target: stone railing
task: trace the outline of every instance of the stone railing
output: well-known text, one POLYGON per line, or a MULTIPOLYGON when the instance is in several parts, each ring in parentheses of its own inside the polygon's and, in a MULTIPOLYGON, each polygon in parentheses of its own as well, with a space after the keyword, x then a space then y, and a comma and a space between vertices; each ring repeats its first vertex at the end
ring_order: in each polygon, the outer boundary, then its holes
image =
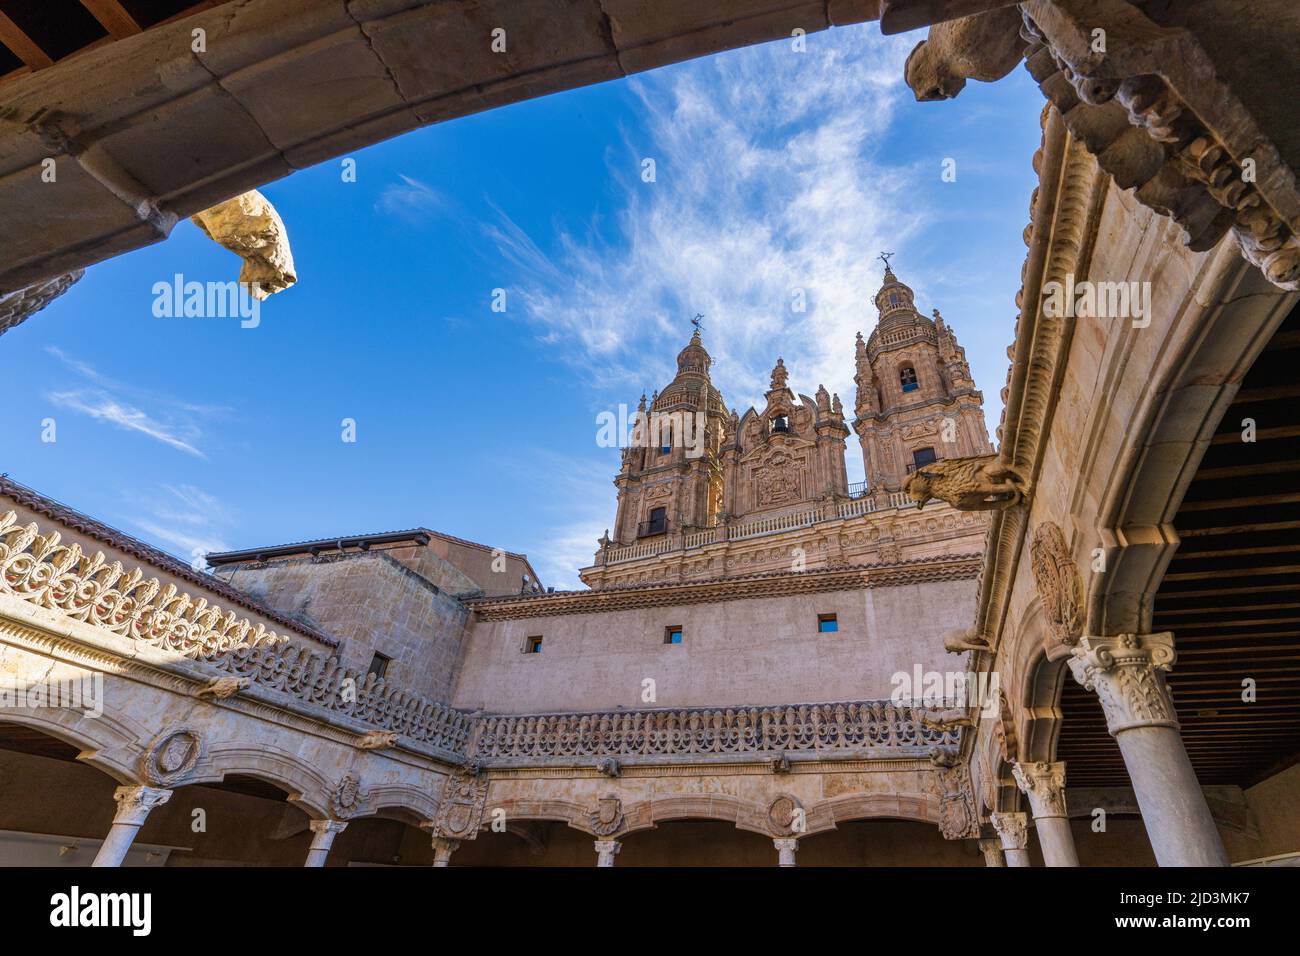
POLYGON ((305 703, 321 707, 332 714, 357 720, 383 730, 391 731, 456 755, 464 756, 474 721, 472 714, 409 693, 373 675, 344 667, 338 660, 307 649, 283 645, 238 648, 212 663, 235 676, 248 678, 261 687, 285 693, 305 703))
POLYGON ((0 515, 0 591, 82 622, 190 659, 203 661, 261 686, 383 730, 390 730, 455 754, 464 754, 473 717, 447 706, 409 694, 370 675, 344 668, 337 659, 294 644, 261 626, 148 577, 138 568, 128 571, 118 562, 108 562, 102 553, 87 555, 77 543, 63 545, 57 532, 42 536, 36 524, 20 525, 13 511, 0 515))
POLYGON ((621 548, 611 549, 607 558, 608 563, 615 563, 653 556, 673 548, 671 539, 666 536, 657 541, 633 545, 621 548))
MULTIPOLYGON (((621 547, 610 547, 604 553, 604 564, 610 565, 652 557, 678 549, 689 550, 708 546, 712 544, 749 539, 812 526, 829 518, 819 509, 811 509, 790 514, 756 519, 750 521, 689 532, 682 535, 666 535, 658 540, 621 547)), ((916 503, 903 491, 887 493, 880 501, 871 496, 859 497, 837 503, 832 520, 853 518, 888 509, 911 509, 916 503)))
POLYGON ((728 540, 740 540, 746 538, 778 533, 783 531, 806 527, 816 523, 821 517, 821 512, 816 509, 773 517, 763 518, 726 527, 728 540))
POLYGON ((14 511, 0 514, 0 590, 78 620, 179 654, 187 658, 210 661, 235 649, 286 644, 287 639, 202 599, 195 600, 171 584, 163 585, 155 578, 146 578, 139 567, 128 571, 118 561, 108 562, 102 553, 86 554, 77 543, 63 545, 57 532, 42 536, 36 524, 20 525, 14 511))
POLYGON ((922 755, 934 747, 957 745, 959 730, 925 727, 914 708, 885 700, 780 706, 697 709, 671 709, 530 715, 483 715, 475 732, 474 759, 491 763, 494 758, 555 758, 732 755, 776 755, 785 752, 877 756, 922 755))

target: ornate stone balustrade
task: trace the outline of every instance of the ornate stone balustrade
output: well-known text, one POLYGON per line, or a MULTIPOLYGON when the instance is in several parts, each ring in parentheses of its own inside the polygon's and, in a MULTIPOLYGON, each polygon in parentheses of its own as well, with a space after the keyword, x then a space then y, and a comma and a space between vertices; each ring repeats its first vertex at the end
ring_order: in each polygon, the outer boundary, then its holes
POLYGON ((87 555, 76 542, 65 546, 57 532, 42 536, 36 524, 20 525, 13 511, 0 515, 0 591, 82 622, 190 659, 203 661, 268 689, 278 691, 336 714, 400 734, 455 754, 464 754, 472 719, 469 715, 392 687, 370 675, 342 667, 337 658, 290 644, 287 639, 235 615, 146 576, 138 567, 127 572, 119 562, 107 562, 102 553, 87 555))
POLYGON ((170 584, 164 586, 155 578, 146 578, 139 568, 128 571, 118 561, 108 562, 102 553, 86 554, 77 543, 65 545, 57 532, 42 536, 36 523, 20 525, 13 510, 0 515, 0 590, 72 618, 196 660, 212 661, 237 648, 268 647, 285 643, 287 639, 202 599, 195 600, 170 584))
POLYGON ((775 756, 784 753, 840 754, 898 756, 927 754, 932 747, 957 745, 959 730, 923 726, 915 709, 884 700, 761 707, 650 710, 481 717, 472 757, 489 765, 499 759, 682 756, 737 755, 775 756))
POLYGON ((861 497, 841 502, 835 506, 834 517, 829 517, 819 509, 811 509, 791 514, 755 519, 750 521, 692 532, 680 536, 666 535, 658 540, 621 547, 608 548, 604 553, 604 564, 611 565, 657 556, 675 550, 692 550, 719 543, 745 540, 810 527, 826 520, 841 520, 889 509, 911 509, 915 503, 903 492, 890 492, 884 499, 884 504, 871 497, 861 497))

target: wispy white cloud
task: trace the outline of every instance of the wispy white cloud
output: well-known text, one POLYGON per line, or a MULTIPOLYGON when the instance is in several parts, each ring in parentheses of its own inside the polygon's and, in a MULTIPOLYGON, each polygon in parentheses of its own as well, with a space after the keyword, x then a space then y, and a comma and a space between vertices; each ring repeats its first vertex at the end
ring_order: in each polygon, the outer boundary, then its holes
POLYGON ((376 211, 402 219, 410 223, 420 223, 446 207, 446 202, 443 196, 435 189, 422 181, 404 174, 399 174, 399 182, 390 184, 383 189, 375 205, 376 211))
POLYGON ((201 458, 207 458, 191 441, 195 436, 194 429, 186 429, 190 434, 183 434, 174 428, 155 419, 140 409, 120 401, 104 390, 94 388, 46 393, 46 399, 59 406, 85 414, 99 421, 115 425, 121 428, 140 433, 186 453, 201 458))
POLYGON ((130 523, 153 540, 171 548, 179 556, 191 561, 203 554, 231 550, 223 530, 233 524, 233 517, 224 503, 216 497, 195 486, 187 484, 160 484, 153 494, 134 493, 128 496, 128 506, 133 513, 130 523))
POLYGON ((924 211, 911 184, 918 171, 882 165, 876 152, 905 93, 901 66, 913 41, 873 36, 864 30, 846 29, 808 37, 808 52, 796 53, 787 41, 753 47, 647 74, 633 83, 645 120, 608 159, 623 201, 612 230, 593 228, 581 235, 564 231, 546 243, 529 236, 503 210, 485 232, 522 277, 514 298, 544 340, 555 342, 612 403, 668 382, 676 350, 687 339, 689 316, 702 311, 716 380, 730 404, 743 408, 760 400, 776 357, 783 356, 796 389, 811 394, 822 382, 851 406, 853 334, 870 326, 867 310, 880 278, 876 252, 902 244, 922 224, 924 211), (655 159, 656 182, 641 181, 642 158, 655 159), (806 312, 793 309, 797 290, 804 290, 806 312))
POLYGON ((545 585, 559 589, 574 589, 583 587, 576 571, 591 564, 602 532, 612 526, 614 515, 614 489, 611 479, 618 466, 618 454, 608 450, 589 458, 566 455, 547 448, 529 448, 503 466, 518 473, 520 481, 535 483, 544 475, 548 493, 537 500, 537 523, 531 526, 542 530, 536 538, 520 542, 545 585))
POLYGON ((202 459, 207 457, 198 445, 203 433, 200 420, 223 417, 229 410, 224 407, 194 403, 144 390, 117 381, 88 363, 53 346, 47 346, 46 351, 77 376, 92 384, 46 391, 45 398, 57 406, 86 415, 95 420, 144 435, 175 449, 202 459), (159 406, 161 411, 150 411, 148 406, 159 406))

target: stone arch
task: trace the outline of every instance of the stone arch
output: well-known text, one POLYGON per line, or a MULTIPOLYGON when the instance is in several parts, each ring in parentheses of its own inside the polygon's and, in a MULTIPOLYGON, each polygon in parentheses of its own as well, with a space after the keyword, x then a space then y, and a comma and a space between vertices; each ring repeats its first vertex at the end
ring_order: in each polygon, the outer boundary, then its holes
POLYGON ((933 794, 910 792, 892 793, 868 793, 847 795, 820 802, 809 809, 807 816, 807 830, 801 837, 835 829, 838 823, 855 820, 890 819, 927 823, 938 826, 940 821, 939 801, 933 794))
POLYGON ((432 824, 437 813, 438 801, 425 789, 407 785, 377 786, 366 791, 361 810, 350 815, 349 819, 362 819, 368 817, 401 816, 404 821, 416 826, 432 824))
POLYGON ((1103 486, 1098 489, 1097 521, 1108 572, 1091 575, 1085 588, 1086 633, 1101 635, 1149 632, 1155 596, 1179 540, 1170 523, 1238 386, 1297 301, 1296 294, 1282 295, 1238 253, 1235 243, 1223 243, 1217 253, 1213 271, 1201 285, 1206 289, 1219 286, 1215 308, 1188 308, 1168 334, 1161 364, 1149 372, 1153 383, 1122 434, 1123 441, 1103 486))
POLYGON ((298 807, 313 819, 332 817, 331 795, 338 781, 329 781, 317 769, 294 754, 271 746, 248 747, 242 746, 218 746, 205 752, 193 772, 176 784, 181 785, 220 782, 233 775, 255 778, 283 790, 288 796, 289 803, 298 807))
POLYGON ((137 758, 142 749, 137 731, 123 720, 106 712, 94 718, 74 708, 54 708, 26 709, 13 708, 0 712, 0 724, 8 723, 32 728, 79 750, 77 761, 101 771, 122 785, 137 785, 144 782, 138 768, 137 758))

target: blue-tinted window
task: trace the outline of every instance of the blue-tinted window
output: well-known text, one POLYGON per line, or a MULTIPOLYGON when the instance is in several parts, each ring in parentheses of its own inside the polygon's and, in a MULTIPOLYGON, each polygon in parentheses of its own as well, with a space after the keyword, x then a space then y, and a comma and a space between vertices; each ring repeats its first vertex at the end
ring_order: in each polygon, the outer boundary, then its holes
POLYGON ((533 636, 526 639, 524 653, 536 654, 541 653, 543 640, 542 636, 533 636))
POLYGON ((837 615, 833 614, 823 614, 818 616, 818 633, 834 633, 838 631, 838 626, 837 615))
POLYGON ((681 626, 670 626, 665 628, 664 644, 682 644, 683 630, 681 626))

